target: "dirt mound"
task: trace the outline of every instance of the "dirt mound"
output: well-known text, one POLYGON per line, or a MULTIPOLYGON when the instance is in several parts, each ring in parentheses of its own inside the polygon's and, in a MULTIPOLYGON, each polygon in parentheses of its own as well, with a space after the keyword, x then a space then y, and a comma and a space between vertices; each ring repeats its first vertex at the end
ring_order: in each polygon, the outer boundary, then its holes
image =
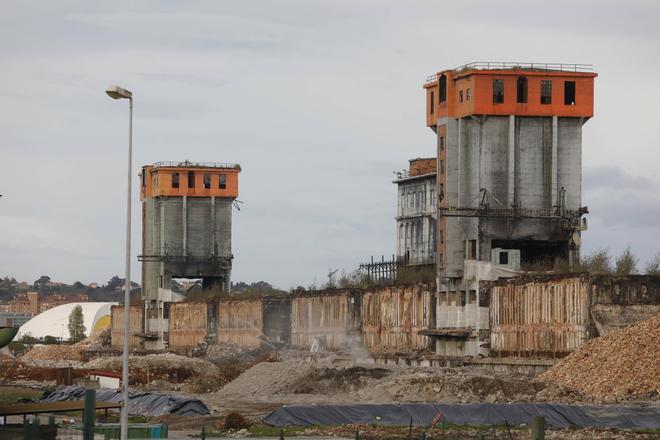
MULTIPOLYGON (((216 391, 226 381, 221 370, 209 362, 198 358, 192 358, 169 353, 140 356, 130 356, 129 361, 129 372, 132 385, 141 385, 151 388, 179 390, 196 393, 216 391)), ((107 357, 94 359, 85 364, 83 368, 116 371, 121 371, 122 363, 121 357, 107 357)))
POLYGON ((77 364, 82 361, 83 351, 102 348, 109 336, 110 328, 99 331, 98 333, 75 344, 47 345, 36 346, 29 350, 20 358, 22 362, 31 365, 48 367, 73 366, 78 366, 77 364))
POLYGON ((539 377, 543 379, 583 393, 587 396, 620 400, 640 397, 657 399, 660 389, 660 313, 635 325, 592 340, 565 358, 539 377))
POLYGON ((295 394, 299 394, 330 393, 334 394, 348 392, 353 392, 364 388, 373 383, 373 379, 381 379, 389 375, 392 371, 381 368, 367 368, 359 366, 350 366, 352 367, 336 368, 324 367, 312 370, 310 373, 300 379, 290 387, 289 391, 295 394))

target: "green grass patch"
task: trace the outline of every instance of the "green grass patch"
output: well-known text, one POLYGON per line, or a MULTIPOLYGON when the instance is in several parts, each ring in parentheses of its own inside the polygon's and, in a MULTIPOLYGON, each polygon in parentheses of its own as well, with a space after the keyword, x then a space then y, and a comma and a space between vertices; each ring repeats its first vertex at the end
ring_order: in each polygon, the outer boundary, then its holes
POLYGON ((43 393, 42 391, 36 390, 30 388, 11 386, 0 386, 0 404, 7 404, 18 403, 28 401, 34 401, 40 399, 43 393))

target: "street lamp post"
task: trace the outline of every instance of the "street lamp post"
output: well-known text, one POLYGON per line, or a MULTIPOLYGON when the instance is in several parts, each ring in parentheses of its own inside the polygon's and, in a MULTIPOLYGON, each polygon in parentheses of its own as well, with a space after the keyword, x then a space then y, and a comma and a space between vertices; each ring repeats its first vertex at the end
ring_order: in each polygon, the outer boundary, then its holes
POLYGON ((129 99, 129 131, 128 154, 127 193, 126 241, 125 278, 124 317, 124 330, 122 364, 122 402, 120 422, 121 431, 120 436, 121 440, 128 440, 128 396, 129 374, 129 342, 130 310, 130 294, 131 286, 130 269, 131 225, 131 202, 132 180, 132 133, 133 111, 133 101, 132 92, 117 86, 111 86, 106 89, 107 95, 114 99, 129 99))

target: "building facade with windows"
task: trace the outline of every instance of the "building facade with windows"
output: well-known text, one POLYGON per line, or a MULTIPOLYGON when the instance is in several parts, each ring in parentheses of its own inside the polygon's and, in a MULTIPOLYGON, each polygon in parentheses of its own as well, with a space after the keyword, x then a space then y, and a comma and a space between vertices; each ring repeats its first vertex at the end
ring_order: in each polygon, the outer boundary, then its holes
POLYGON ((437 347, 439 352, 447 354, 483 354, 487 349, 483 330, 487 330, 487 299, 479 296, 478 283, 480 279, 515 275, 521 265, 564 260, 570 263, 578 261, 582 229, 586 229, 581 196, 582 127, 593 115, 595 73, 588 65, 499 63, 472 63, 456 69, 444 70, 428 78, 424 86, 426 93, 426 124, 436 133, 438 166, 437 185, 437 237, 437 256, 438 316, 437 347))
POLYGON ((393 181, 397 186, 397 215, 396 220, 397 242, 397 259, 407 265, 430 265, 435 264, 436 241, 436 158, 417 158, 409 160, 409 170, 397 174, 397 179, 393 181))

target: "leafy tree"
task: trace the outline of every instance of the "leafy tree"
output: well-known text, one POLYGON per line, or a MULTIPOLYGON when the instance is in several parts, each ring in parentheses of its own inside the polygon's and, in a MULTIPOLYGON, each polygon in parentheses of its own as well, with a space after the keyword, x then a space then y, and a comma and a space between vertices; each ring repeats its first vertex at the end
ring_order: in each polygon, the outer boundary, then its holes
POLYGON ((56 337, 50 335, 46 335, 43 339, 44 344, 48 345, 57 344, 57 342, 58 342, 56 337))
POLYGON ((41 277, 34 282, 34 286, 44 285, 49 283, 51 280, 51 278, 49 276, 43 275, 41 277))
POLYGON ((582 265, 586 271, 593 273, 600 274, 607 274, 612 272, 611 262, 611 258, 608 250, 604 249, 600 249, 595 251, 591 254, 583 258, 582 265))
POLYGON ((124 284, 124 280, 116 275, 109 280, 107 284, 107 288, 110 290, 114 290, 119 288, 124 284))
POLYGON ((86 337, 85 333, 86 329, 84 325, 84 319, 81 305, 76 305, 72 311, 69 317, 69 322, 68 327, 71 341, 76 342, 80 341, 86 337))
POLYGON ((660 275, 660 252, 658 252, 651 260, 647 265, 645 269, 645 273, 649 275, 660 275))
POLYGON ((73 285, 74 288, 78 290, 81 290, 86 289, 86 286, 82 283, 80 281, 76 281, 73 285))
POLYGON ((615 269, 617 275, 629 275, 637 273, 637 265, 639 260, 635 257, 631 251, 630 246, 628 246, 619 257, 617 257, 615 264, 616 268, 615 269))

